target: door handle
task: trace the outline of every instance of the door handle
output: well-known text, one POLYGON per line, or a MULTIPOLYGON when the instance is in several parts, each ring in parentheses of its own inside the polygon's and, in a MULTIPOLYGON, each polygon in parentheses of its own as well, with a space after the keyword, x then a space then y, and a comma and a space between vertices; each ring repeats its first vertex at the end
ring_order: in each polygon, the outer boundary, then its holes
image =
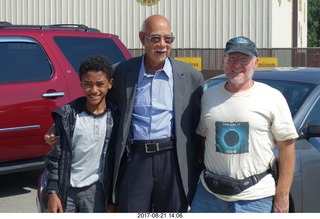
POLYGON ((42 94, 42 97, 45 98, 53 98, 62 97, 66 94, 63 92, 54 92, 52 93, 46 93, 42 94))

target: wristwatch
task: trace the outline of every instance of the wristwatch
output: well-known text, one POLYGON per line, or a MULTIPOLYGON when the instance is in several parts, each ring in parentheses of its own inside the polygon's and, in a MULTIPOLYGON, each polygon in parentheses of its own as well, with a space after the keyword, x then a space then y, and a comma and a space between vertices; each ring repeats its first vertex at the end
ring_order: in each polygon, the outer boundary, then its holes
POLYGON ((53 194, 58 194, 58 190, 48 189, 47 192, 48 195, 53 194))

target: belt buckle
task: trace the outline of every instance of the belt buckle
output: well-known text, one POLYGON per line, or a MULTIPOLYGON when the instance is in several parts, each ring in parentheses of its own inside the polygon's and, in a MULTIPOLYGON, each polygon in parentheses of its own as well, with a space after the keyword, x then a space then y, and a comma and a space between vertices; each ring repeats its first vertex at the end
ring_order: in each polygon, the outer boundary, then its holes
POLYGON ((159 147, 159 143, 148 143, 144 144, 145 148, 145 151, 148 155, 148 153, 154 153, 160 150, 159 147), (154 146, 153 148, 150 147, 154 146), (151 148, 151 150, 149 149, 151 148))

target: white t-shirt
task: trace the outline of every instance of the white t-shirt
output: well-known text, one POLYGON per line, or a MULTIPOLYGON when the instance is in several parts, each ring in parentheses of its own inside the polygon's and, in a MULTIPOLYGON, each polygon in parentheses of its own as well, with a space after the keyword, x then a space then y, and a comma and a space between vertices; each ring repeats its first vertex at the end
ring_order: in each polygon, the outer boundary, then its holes
POLYGON ((106 132, 106 121, 108 116, 108 112, 98 115, 89 115, 84 111, 81 113, 76 115, 77 117, 74 131, 72 141, 72 157, 71 174, 70 183, 72 187, 77 187, 79 188, 90 185, 96 182, 101 176, 103 169, 101 165, 101 158, 105 140, 106 132))
MULTIPOLYGON (((279 91, 263 83, 255 82, 252 88, 242 92, 236 93, 228 92, 224 87, 224 83, 209 88, 203 93, 201 104, 202 109, 200 121, 197 129, 197 133, 206 138, 205 144, 204 163, 207 169, 217 174, 228 176, 238 179, 243 179, 252 175, 261 173, 269 169, 269 164, 273 158, 274 144, 274 140, 282 141, 298 137, 291 115, 289 108, 285 99, 279 91)), ((271 196, 275 194, 275 182, 270 173, 255 185, 234 196, 215 195, 226 201, 251 200, 271 196)), ((206 187, 202 174, 200 179, 206 187)))

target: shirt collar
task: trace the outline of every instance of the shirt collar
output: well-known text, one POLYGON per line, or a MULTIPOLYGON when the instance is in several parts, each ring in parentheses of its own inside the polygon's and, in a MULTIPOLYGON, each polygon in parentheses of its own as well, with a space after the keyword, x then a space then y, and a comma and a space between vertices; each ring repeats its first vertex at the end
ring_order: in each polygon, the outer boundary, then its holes
MULTIPOLYGON (((163 67, 164 68, 157 71, 162 71, 166 74, 169 79, 172 78, 172 66, 170 61, 169 58, 166 58, 165 63, 163 67)), ((138 82, 140 82, 146 75, 147 77, 147 74, 144 64, 145 55, 143 55, 143 56, 140 69, 138 82)))

